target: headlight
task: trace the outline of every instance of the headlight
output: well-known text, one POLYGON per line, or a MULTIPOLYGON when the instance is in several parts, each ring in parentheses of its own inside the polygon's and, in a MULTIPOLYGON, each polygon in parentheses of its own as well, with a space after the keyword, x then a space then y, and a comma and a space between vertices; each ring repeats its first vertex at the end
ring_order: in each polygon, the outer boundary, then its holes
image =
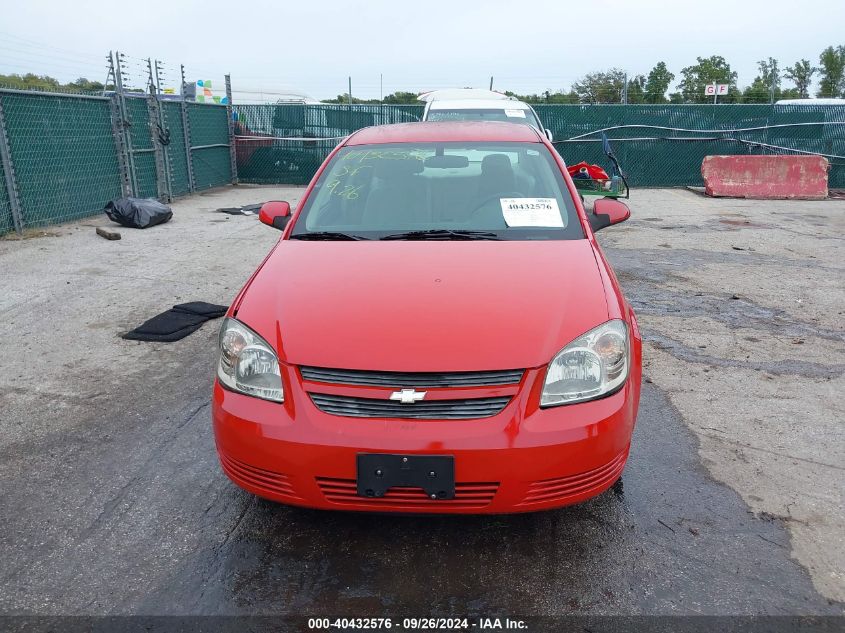
POLYGON ((276 402, 283 402, 283 391, 278 360, 275 351, 259 336, 237 320, 226 318, 223 323, 219 337, 220 354, 217 373, 218 378, 223 385, 231 390, 252 396, 276 402))
POLYGON ((629 368, 629 343, 627 326, 623 320, 611 320, 595 328, 573 341, 554 357, 549 365, 541 398, 541 406, 550 406, 574 403, 598 398, 619 388, 627 379, 629 368))

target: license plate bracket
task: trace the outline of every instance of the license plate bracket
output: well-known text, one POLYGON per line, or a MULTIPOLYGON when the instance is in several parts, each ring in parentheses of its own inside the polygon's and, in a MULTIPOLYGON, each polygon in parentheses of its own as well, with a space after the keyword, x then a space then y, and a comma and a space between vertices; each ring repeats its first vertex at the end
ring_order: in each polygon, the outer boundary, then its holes
POLYGON ((364 497, 382 497, 391 487, 421 487, 429 498, 439 500, 453 499, 455 494, 454 455, 414 455, 359 453, 357 457, 357 495, 364 497))

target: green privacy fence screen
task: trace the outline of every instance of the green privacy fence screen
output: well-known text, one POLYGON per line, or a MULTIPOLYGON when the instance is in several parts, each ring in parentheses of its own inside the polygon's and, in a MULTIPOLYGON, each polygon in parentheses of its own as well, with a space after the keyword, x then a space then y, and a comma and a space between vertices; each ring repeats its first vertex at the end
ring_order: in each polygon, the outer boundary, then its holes
POLYGON ((44 93, 1 93, 10 156, 13 163, 19 201, 24 226, 34 226, 79 218, 97 212, 111 198, 119 196, 121 192, 116 152, 111 127, 108 99, 86 98, 70 98, 44 93))
POLYGON ((155 153, 152 136, 149 125, 149 115, 146 97, 131 97, 126 99, 133 156, 134 172, 136 185, 135 196, 143 198, 156 197, 158 193, 155 153))
POLYGON ((101 213, 106 202, 122 195, 163 198, 182 195, 232 182, 227 109, 223 106, 159 100, 162 125, 149 115, 150 101, 146 95, 125 95, 121 107, 114 95, 104 97, 0 90, 0 120, 8 155, 0 165, 0 234, 15 230, 15 210, 22 228, 46 225, 101 213), (5 164, 8 160, 13 167, 15 196, 8 189, 5 164), (195 178, 191 188, 191 165, 195 178))
MULTIPOLYGON (((749 154, 807 152, 831 155, 830 188, 845 187, 845 125, 834 125, 845 121, 845 106, 729 105, 535 105, 543 124, 553 132, 556 148, 570 165, 582 160, 606 165, 599 131, 605 129, 632 187, 693 186, 702 184, 700 169, 703 157, 713 154, 749 154)), ((303 184, 308 182, 325 157, 342 137, 363 126, 419 120, 424 106, 334 105, 235 105, 238 175, 242 182, 303 184)))
POLYGON ((584 138, 556 144, 557 149, 569 164, 583 160, 596 163, 606 163, 598 130, 607 128, 606 133, 632 187, 703 185, 700 170, 703 157, 716 154, 776 154, 802 152, 832 155, 829 182, 831 188, 845 187, 845 106, 795 106, 726 104, 722 105, 657 105, 537 106, 538 113, 545 125, 553 131, 556 140, 565 140, 580 136, 584 138))
POLYGON ((168 152, 171 178, 170 183, 171 191, 174 196, 181 196, 190 193, 190 184, 188 172, 188 162, 185 147, 185 137, 182 119, 182 110, 181 103, 175 102, 163 102, 162 107, 166 128, 169 132, 169 139, 168 152))
POLYGON ((8 232, 13 229, 13 222, 10 203, 6 187, 5 174, 2 164, 0 164, 0 235, 8 232))
POLYGON ((241 182, 264 183, 304 184, 308 182, 324 159, 343 137, 360 128, 375 125, 419 121, 423 112, 423 105, 383 105, 284 104, 280 105, 252 105, 234 106, 238 177, 241 182))
MULTIPOLYGON (((107 201, 126 193, 142 197, 162 196, 160 158, 165 158, 164 181, 172 197, 232 182, 227 113, 225 106, 160 100, 162 125, 151 123, 148 98, 143 95, 125 95, 123 109, 117 109, 117 98, 0 90, 0 106, 16 185, 14 195, 7 185, 4 171, 0 176, 0 235, 15 227, 13 211, 18 208, 23 228, 74 219, 99 213, 107 201)), ((604 129, 633 187, 701 185, 700 164, 705 155, 810 152, 831 157, 830 188, 845 188, 845 106, 732 105, 537 105, 538 116, 553 133, 557 149, 568 163, 585 161, 605 164, 600 134, 604 129)), ((422 117, 423 105, 393 105, 284 104, 234 106, 238 177, 242 182, 307 184, 326 155, 345 135, 366 126, 417 121, 422 117)))
POLYGON ((215 105, 192 103, 187 106, 191 137, 193 170, 197 190, 208 189, 232 180, 228 133, 227 108, 215 105))

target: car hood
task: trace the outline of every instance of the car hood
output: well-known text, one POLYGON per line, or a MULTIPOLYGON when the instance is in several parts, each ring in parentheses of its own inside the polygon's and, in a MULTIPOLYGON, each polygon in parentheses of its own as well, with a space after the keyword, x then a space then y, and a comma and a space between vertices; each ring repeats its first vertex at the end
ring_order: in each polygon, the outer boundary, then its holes
POLYGON ((346 242, 281 241, 251 282, 238 307, 236 318, 255 330, 276 348, 282 361, 290 364, 352 369, 394 371, 473 371, 537 367, 545 364, 570 341, 609 318, 606 298, 595 255, 588 239, 557 241, 401 241, 346 242))

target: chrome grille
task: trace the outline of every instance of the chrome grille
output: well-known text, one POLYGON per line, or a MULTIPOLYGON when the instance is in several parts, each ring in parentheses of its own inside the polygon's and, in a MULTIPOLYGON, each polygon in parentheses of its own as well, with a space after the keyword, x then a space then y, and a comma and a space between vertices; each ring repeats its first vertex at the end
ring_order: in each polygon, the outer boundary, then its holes
POLYGON ((413 387, 417 388, 485 386, 519 384, 525 370, 509 370, 462 372, 391 372, 356 370, 336 369, 302 366, 300 370, 303 379, 313 381, 326 383, 394 387, 413 387))
POLYGON ((325 394, 311 393, 310 396, 315 405, 321 410, 330 414, 349 417, 420 419, 466 419, 490 417, 499 413, 508 404, 510 397, 477 398, 473 399, 420 401, 413 404, 405 404, 385 399, 362 398, 325 394))

